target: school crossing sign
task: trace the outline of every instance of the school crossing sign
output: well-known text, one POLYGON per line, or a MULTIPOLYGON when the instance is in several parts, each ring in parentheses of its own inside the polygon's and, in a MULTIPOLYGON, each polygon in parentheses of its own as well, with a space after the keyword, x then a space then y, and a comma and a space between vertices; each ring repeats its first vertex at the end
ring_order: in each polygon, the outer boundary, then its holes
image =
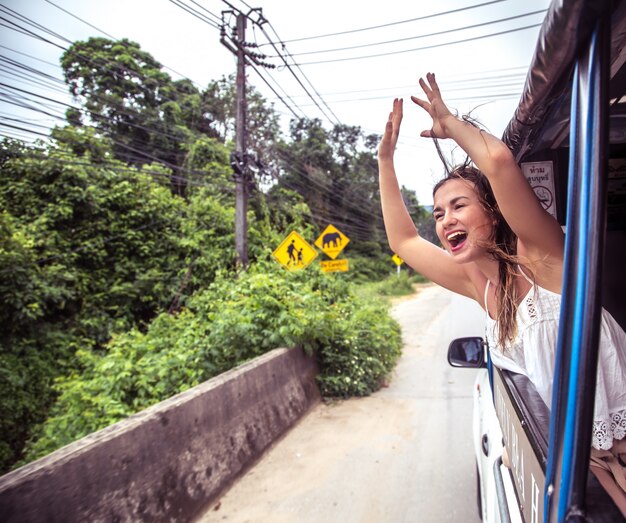
POLYGON ((332 225, 328 225, 327 227, 318 238, 315 243, 315 245, 331 258, 334 260, 350 241, 349 238, 332 225))
POLYGON ((289 271, 295 271, 306 268, 318 255, 317 251, 295 231, 292 231, 278 247, 273 253, 274 258, 289 271))

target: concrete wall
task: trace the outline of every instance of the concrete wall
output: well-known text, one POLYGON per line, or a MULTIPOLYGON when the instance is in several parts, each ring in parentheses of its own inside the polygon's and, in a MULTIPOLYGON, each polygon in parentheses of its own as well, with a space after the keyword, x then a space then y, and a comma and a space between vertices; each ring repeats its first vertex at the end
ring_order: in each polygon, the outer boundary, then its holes
POLYGON ((277 349, 250 362, 76 442, 0 478, 0 521, 5 522, 153 522, 187 522, 219 496, 230 483, 254 463, 268 446, 320 400, 315 378, 317 371, 314 359, 295 349, 277 349))

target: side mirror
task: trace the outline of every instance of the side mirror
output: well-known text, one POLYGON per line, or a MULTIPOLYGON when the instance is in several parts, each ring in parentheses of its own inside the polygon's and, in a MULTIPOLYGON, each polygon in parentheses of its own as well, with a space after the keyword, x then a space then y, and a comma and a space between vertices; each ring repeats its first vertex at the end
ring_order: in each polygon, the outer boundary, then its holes
POLYGON ((485 350, 485 343, 481 337, 466 337, 456 339, 451 342, 448 349, 448 361, 450 365, 454 367, 475 368, 482 368, 486 367, 485 350))

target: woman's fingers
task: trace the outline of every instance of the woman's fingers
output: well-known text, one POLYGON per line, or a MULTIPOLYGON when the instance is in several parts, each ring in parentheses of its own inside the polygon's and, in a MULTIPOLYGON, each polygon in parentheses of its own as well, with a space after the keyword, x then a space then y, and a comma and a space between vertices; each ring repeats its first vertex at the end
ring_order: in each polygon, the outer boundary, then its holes
POLYGON ((440 92, 434 73, 427 73, 426 77, 429 83, 431 91, 440 97, 440 92))
POLYGON ((399 117, 397 118, 402 119, 403 113, 403 99, 399 99, 397 98, 395 99, 394 100, 394 106, 393 104, 394 113, 399 117))
POLYGON ((416 104, 427 111, 429 111, 430 105, 429 103, 414 96, 411 96, 411 100, 416 104))
POLYGON ((429 101, 431 100, 432 96, 432 91, 430 87, 423 78, 419 77, 419 84, 429 101))
POLYGON ((379 157, 392 157, 398 139, 403 113, 403 104, 402 99, 394 99, 393 104, 393 110, 389 113, 382 139, 379 145, 379 157))

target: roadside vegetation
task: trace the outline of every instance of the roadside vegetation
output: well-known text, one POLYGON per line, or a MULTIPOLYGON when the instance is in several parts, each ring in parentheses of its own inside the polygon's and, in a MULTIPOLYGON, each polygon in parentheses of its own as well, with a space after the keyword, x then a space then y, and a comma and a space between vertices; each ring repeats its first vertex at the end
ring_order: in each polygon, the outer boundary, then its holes
MULTIPOLYGON (((217 80, 201 90, 185 80, 172 81, 155 59, 131 42, 94 38, 70 46, 61 63, 75 106, 44 141, 28 143, 5 139, 0 148, 0 473, 30 461, 274 348, 300 346, 318 358, 321 371, 319 382, 323 395, 335 397, 366 395, 379 388, 401 354, 399 326, 388 316, 388 301, 375 297, 413 291, 408 276, 397 278, 386 243, 378 199, 375 148, 379 138, 342 124, 326 130, 318 120, 293 120, 287 137, 279 131, 277 112, 251 88, 248 94, 249 142, 254 155, 248 222, 250 267, 245 272, 236 266, 234 247, 234 203, 231 158, 234 123, 234 85, 230 79, 217 80), (281 268, 270 255, 288 233, 295 229, 312 244, 327 224, 333 224, 352 240, 342 255, 351 260, 348 274, 323 274, 316 263, 294 274, 281 268)), ((427 232, 430 219, 411 191, 403 191, 414 218, 427 232)))
POLYGON ((356 289, 357 295, 365 299, 380 299, 387 300, 412 294, 416 292, 417 285, 429 282, 423 276, 417 273, 409 274, 404 270, 397 274, 389 274, 386 278, 361 284, 356 289))

